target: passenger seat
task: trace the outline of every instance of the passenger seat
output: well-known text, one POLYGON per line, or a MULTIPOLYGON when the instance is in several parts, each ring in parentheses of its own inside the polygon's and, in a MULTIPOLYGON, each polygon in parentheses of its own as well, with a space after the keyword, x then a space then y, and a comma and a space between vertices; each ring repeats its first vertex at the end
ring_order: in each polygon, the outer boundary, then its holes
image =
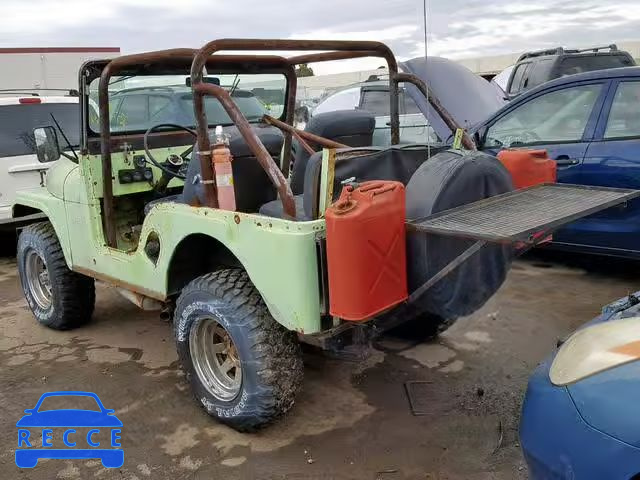
MULTIPOLYGON (((359 110, 340 110, 336 111, 323 113, 313 116, 307 125, 305 131, 346 145, 350 147, 363 147, 372 145, 375 124, 375 118, 370 112, 359 110)), ((294 195, 303 194, 304 178, 310 155, 295 139, 293 145, 293 169, 291 175, 291 188, 294 195)))

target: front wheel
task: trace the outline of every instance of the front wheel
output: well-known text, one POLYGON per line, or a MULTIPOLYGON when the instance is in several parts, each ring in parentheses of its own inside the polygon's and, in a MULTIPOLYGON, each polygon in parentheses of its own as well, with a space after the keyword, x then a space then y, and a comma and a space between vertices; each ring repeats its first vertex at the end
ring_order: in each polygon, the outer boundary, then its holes
POLYGON ((209 414, 239 431, 253 431, 270 423, 290 409, 302 382, 303 372, 301 352, 294 333, 288 331, 272 318, 260 295, 244 271, 232 269, 217 271, 197 278, 184 288, 177 302, 174 321, 178 356, 197 400, 209 414))
POLYGON ((74 328, 89 322, 93 312, 95 301, 95 288, 93 279, 70 270, 67 266, 63 252, 53 227, 50 223, 39 223, 26 226, 20 234, 17 251, 17 265, 25 298, 38 322, 52 329, 63 330, 74 328))

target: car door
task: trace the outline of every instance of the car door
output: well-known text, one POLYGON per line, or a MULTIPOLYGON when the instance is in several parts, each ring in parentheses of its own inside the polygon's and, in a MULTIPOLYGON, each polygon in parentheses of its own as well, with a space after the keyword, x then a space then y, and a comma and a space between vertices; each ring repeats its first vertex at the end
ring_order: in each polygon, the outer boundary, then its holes
MULTIPOLYGON (((557 161, 558 183, 583 184, 582 164, 595 131, 596 125, 609 88, 609 81, 598 81, 564 85, 542 91, 532 96, 525 95, 489 125, 482 143, 483 149, 495 155, 504 148, 515 148, 546 149, 550 158, 557 161)), ((556 245, 565 244, 581 249, 588 246, 582 236, 582 220, 578 220, 555 232, 553 238, 556 245)))
POLYGON ((482 143, 482 150, 495 155, 504 148, 546 149, 551 159, 556 160, 558 167, 558 181, 562 183, 581 183, 580 167, 594 132, 596 123, 606 95, 607 81, 565 85, 542 91, 535 95, 522 97, 488 124, 482 143))
MULTIPOLYGON (((588 148, 582 168, 583 183, 590 185, 640 189, 640 78, 626 78, 613 81, 603 108, 594 137, 588 148)), ((605 253, 620 255, 640 255, 640 199, 630 201, 627 206, 614 207, 587 218, 579 226, 581 235, 585 242, 600 249, 605 253)))

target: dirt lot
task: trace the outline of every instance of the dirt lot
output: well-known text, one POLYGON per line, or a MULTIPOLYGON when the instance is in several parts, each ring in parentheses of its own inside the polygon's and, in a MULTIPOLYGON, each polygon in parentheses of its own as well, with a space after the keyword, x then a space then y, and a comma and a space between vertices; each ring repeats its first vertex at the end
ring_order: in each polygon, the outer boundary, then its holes
POLYGON ((19 287, 13 258, 0 261, 0 479, 289 479, 293 480, 332 479, 513 479, 527 478, 517 439, 518 414, 528 374, 559 338, 597 314, 602 305, 640 287, 633 274, 636 266, 606 261, 588 268, 548 263, 547 257, 530 259, 516 264, 501 292, 473 317, 463 319, 436 341, 417 343, 395 335, 382 339, 365 362, 345 362, 310 353, 305 356, 306 372, 304 391, 291 414, 284 421, 256 435, 242 435, 215 423, 196 405, 177 366, 170 328, 153 314, 142 313, 107 286, 100 285, 93 324, 72 332, 55 332, 38 326, 28 310, 19 287), (105 470, 98 461, 42 460, 34 470, 18 470, 13 459, 17 438, 16 422, 26 409, 34 406, 41 393, 57 390, 81 390, 97 392, 107 408, 113 408, 124 424, 122 437, 126 462, 120 470, 105 470), (404 384, 409 381, 428 382, 415 385, 414 399, 427 415, 412 416, 404 384))

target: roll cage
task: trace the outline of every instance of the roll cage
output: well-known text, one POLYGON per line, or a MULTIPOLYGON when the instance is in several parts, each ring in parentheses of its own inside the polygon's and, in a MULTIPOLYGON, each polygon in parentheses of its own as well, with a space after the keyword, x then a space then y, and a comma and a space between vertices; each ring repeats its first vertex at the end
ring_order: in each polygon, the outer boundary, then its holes
MULTIPOLYGON (((173 49, 122 56, 109 61, 87 62, 80 71, 80 85, 83 98, 88 99, 88 86, 91 80, 99 77, 98 99, 100 127, 100 149, 103 179, 112 178, 111 150, 124 135, 112 136, 110 129, 109 94, 108 90, 110 79, 115 75, 190 74, 196 123, 197 139, 196 153, 200 162, 205 196, 205 206, 217 208, 216 185, 209 156, 211 147, 208 134, 208 124, 204 107, 204 95, 216 97, 235 124, 250 149, 276 188, 283 205, 285 214, 295 219, 295 203, 285 175, 290 168, 292 133, 285 130, 283 162, 278 167, 226 90, 219 86, 203 82, 204 68, 217 72, 242 73, 282 73, 287 79, 286 99, 283 119, 288 126, 293 126, 297 83, 294 66, 301 64, 369 57, 378 57, 386 59, 389 77, 391 144, 399 144, 399 124, 398 83, 411 82, 427 96, 427 88, 423 81, 414 75, 398 72, 398 64, 391 50, 382 42, 368 41, 234 39, 222 39, 210 42, 200 49, 173 49), (221 51, 306 52, 289 57, 278 55, 237 54, 213 55, 221 51)), ((112 181, 105 181, 103 187, 103 213, 105 233, 108 247, 116 247, 116 231, 112 181)), ((88 126, 87 101, 82 105, 82 153, 89 152, 92 140, 88 126)), ((431 94, 428 100, 454 132, 458 127, 453 119, 431 94)), ((468 148, 474 148, 473 141, 465 134, 463 144, 468 148)))

